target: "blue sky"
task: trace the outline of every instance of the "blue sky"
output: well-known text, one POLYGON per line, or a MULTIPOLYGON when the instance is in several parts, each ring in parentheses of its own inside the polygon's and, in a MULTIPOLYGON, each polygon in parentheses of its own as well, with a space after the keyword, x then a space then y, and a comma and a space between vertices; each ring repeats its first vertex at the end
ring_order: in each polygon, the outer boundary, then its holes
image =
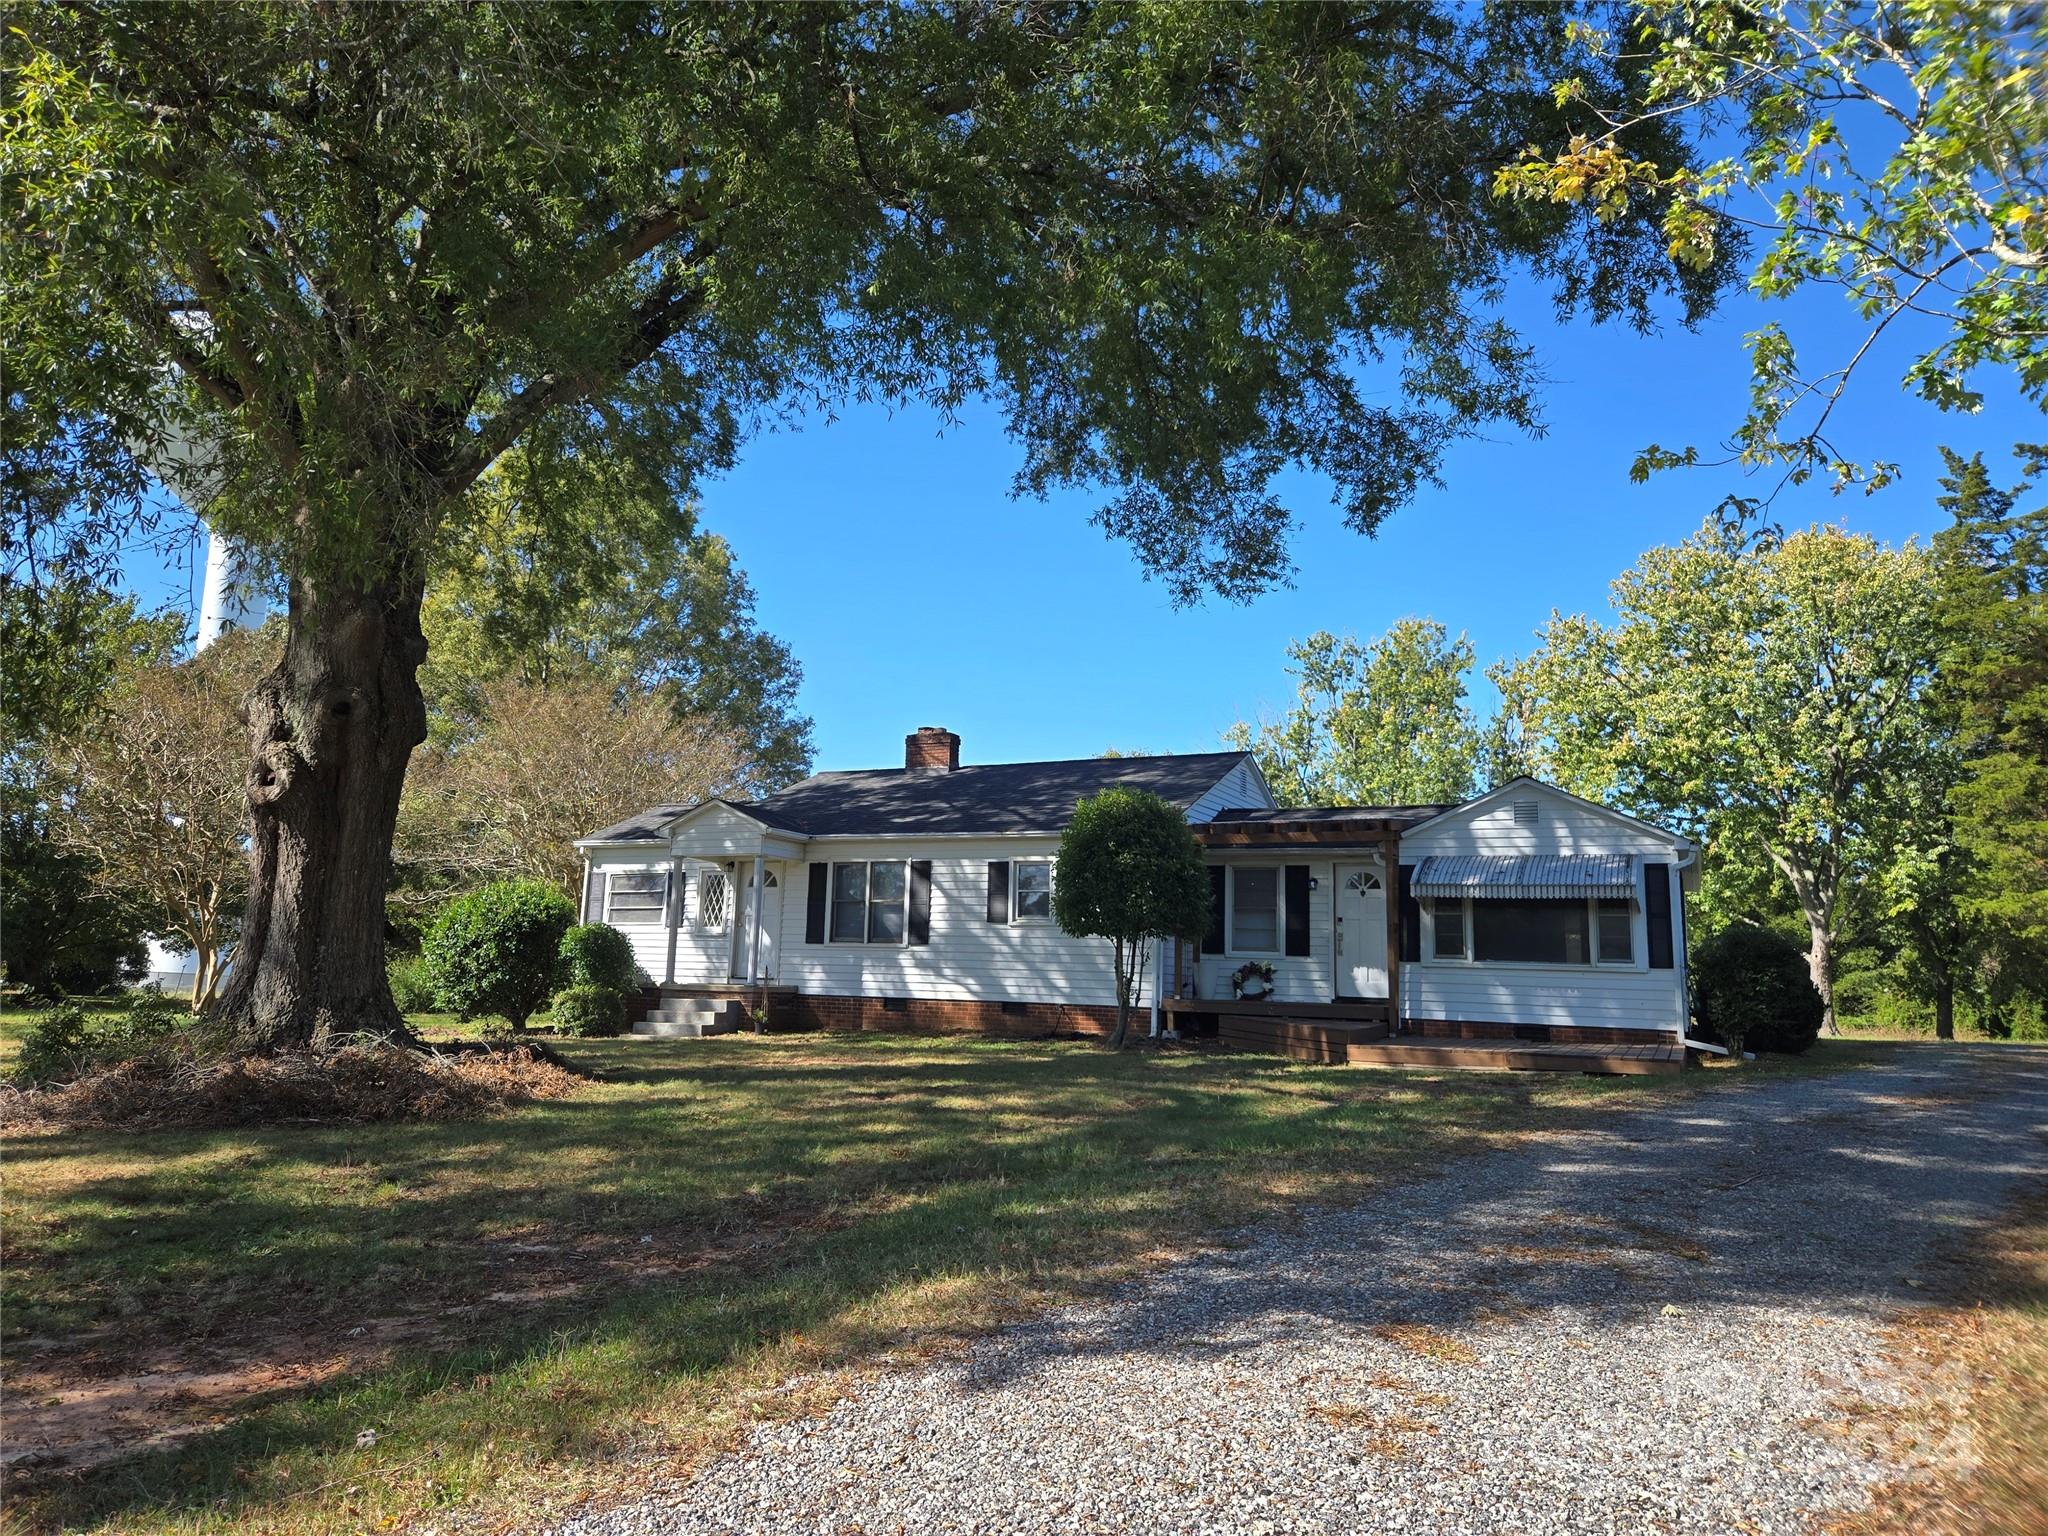
MULTIPOLYGON (((1853 317, 1837 294, 1819 292, 1769 306, 1737 293, 1697 335, 1674 325, 1655 337, 1581 323, 1559 327, 1539 293, 1511 299, 1509 313, 1539 347, 1548 371, 1547 436, 1534 441, 1505 430, 1452 451, 1439 490, 1426 491, 1369 540, 1344 530, 1321 485, 1290 481, 1297 583, 1242 607, 1215 600, 1181 611, 1089 522, 1090 496, 1014 502, 1007 493, 1019 458, 995 411, 978 408, 948 428, 922 409, 849 408, 836 422, 756 438, 733 473, 703 486, 703 521, 730 539, 759 591, 759 621, 791 644, 806 670, 801 704, 815 719, 818 768, 885 766, 900 762, 903 732, 924 723, 960 731, 967 762, 1089 755, 1105 750, 1209 751, 1232 720, 1287 707, 1286 643, 1320 628, 1371 636, 1402 615, 1428 615, 1471 637, 1481 665, 1522 650, 1553 607, 1575 612, 1604 606, 1607 583, 1646 547, 1685 538, 1727 493, 1760 489, 1731 470, 1672 471, 1632 486, 1627 466, 1645 443, 1715 445, 1740 417, 1747 380, 1741 335, 1770 316, 1787 323, 1805 358, 1843 357, 1857 339, 1853 317)), ((1869 359, 1835 420, 1845 452, 1900 461, 1903 479, 1872 498, 1813 485, 1782 493, 1772 515, 1787 525, 1833 520, 1895 542, 1936 529, 1937 444, 1980 450, 2003 471, 2011 443, 2043 436, 2040 414, 1992 376, 1986 409, 1973 417, 1942 415, 1896 389, 1905 350, 1896 346, 1869 359)), ((184 599, 194 586, 188 571, 137 567, 130 574, 146 597, 184 599)), ((1475 707, 1491 710, 1491 693, 1475 675, 1475 707)))

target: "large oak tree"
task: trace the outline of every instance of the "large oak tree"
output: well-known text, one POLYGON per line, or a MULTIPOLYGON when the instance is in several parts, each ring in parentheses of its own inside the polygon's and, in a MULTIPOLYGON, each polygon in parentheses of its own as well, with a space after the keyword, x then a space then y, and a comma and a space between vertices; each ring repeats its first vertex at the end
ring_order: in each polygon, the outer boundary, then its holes
MULTIPOLYGON (((1024 453, 1019 488, 1098 487, 1101 524, 1179 595, 1252 593, 1285 576, 1287 514, 1269 487, 1291 465, 1325 474, 1347 523, 1367 531, 1433 473, 1448 440, 1483 423, 1536 424, 1536 358, 1493 305, 1518 271, 1550 283, 1562 305, 1647 324, 1661 292, 1705 303, 1724 264, 1674 269, 1661 258, 1661 188, 1631 190, 1620 212, 1492 197, 1492 180, 1524 147, 1598 129, 1588 110, 1546 88, 1566 68, 1568 8, 1103 6, 1028 1, 1010 5, 39 5, 14 12, 1 154, 19 217, 4 251, 7 443, 72 494, 15 535, 105 556, 149 512, 134 454, 183 454, 215 525, 279 567, 289 587, 285 656, 249 699, 252 890, 223 1019, 259 1048, 361 1030, 403 1033, 383 977, 382 898, 405 763, 423 734, 421 594, 437 551, 464 540, 468 487, 515 444, 536 471, 572 481, 597 452, 633 454, 680 495, 768 417, 857 397, 996 400, 1024 453)), ((1624 135, 1631 154, 1669 164, 1684 151, 1654 119, 1624 135)), ((1627 62, 1592 61, 1590 99, 1628 95, 1627 62)))

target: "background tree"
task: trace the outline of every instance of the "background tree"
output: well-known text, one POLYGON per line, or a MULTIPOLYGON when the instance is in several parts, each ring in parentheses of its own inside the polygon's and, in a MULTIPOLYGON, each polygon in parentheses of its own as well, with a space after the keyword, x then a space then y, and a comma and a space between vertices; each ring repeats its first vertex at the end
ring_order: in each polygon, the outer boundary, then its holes
POLYGON ((55 832, 60 845, 92 861, 94 882, 109 899, 140 901, 152 932, 188 946, 196 955, 192 1007, 197 1012, 212 1002, 220 980, 221 952, 236 936, 248 879, 244 778, 248 752, 239 701, 275 663, 279 636, 268 630, 225 634, 197 657, 181 662, 128 668, 116 676, 106 698, 107 721, 91 720, 62 740, 56 752, 70 772, 70 803, 55 832))
POLYGON ((572 840, 657 804, 683 804, 736 791, 751 760, 750 745, 714 721, 676 717, 667 699, 651 693, 621 695, 609 682, 561 675, 546 685, 503 678, 478 690, 476 715, 451 721, 446 736, 422 748, 401 804, 394 855, 404 879, 398 895, 414 902, 432 901, 490 880, 520 878, 544 881, 572 896, 580 890, 581 860, 572 840))
POLYGON ((1407 617, 1368 644, 1322 631, 1289 647, 1290 673, 1297 679, 1296 704, 1283 718, 1254 727, 1240 721, 1225 734, 1228 742, 1253 752, 1282 805, 1409 804, 1459 801, 1471 797, 1483 744, 1464 696, 1475 653, 1463 634, 1452 640, 1441 622, 1407 617))
POLYGON ((2011 490, 1995 485, 1979 455, 1966 459, 1944 448, 1947 469, 1938 503, 1955 521, 1934 538, 1938 617, 1944 642, 1936 700, 1952 719, 1961 759, 1947 802, 1955 818, 1955 837, 1973 867, 1962 901, 1972 916, 2001 930, 2048 975, 2048 506, 2017 509, 2040 465, 2041 449, 2021 449, 2027 475, 2011 490))
POLYGON ((105 713, 105 691, 118 671, 166 660, 182 636, 182 623, 169 616, 143 616, 134 603, 66 570, 38 570, 18 562, 0 580, 0 733, 0 947, 8 979, 40 993, 102 990, 143 967, 145 915, 131 893, 110 888, 94 858, 58 845, 54 833, 69 812, 73 788, 61 762, 52 757, 52 741, 67 731, 120 729, 105 713))
MULTIPOLYGON (((1492 198, 1490 178, 1522 148, 1601 129, 1590 109, 1547 88, 1572 53, 1569 10, 1546 7, 597 6, 333 7, 45 3, 15 16, 0 155, 19 213, 1 253, 9 450, 63 469, 67 515, 31 532, 80 557, 111 561, 144 502, 130 443, 204 459, 211 523, 283 571, 288 589, 284 657, 250 698, 252 892, 223 1020, 250 1045, 404 1028, 386 986, 380 911, 406 763, 423 735, 421 601, 436 561, 474 536, 470 487, 515 444, 535 477, 571 483, 601 454, 625 454, 681 495, 767 417, 844 398, 996 399, 1024 452, 1019 488, 1098 487, 1101 524, 1185 599, 1209 590, 1244 596, 1285 577, 1287 513, 1270 488, 1290 465, 1328 475, 1348 525, 1366 532, 1434 472, 1449 441, 1485 423, 1536 426, 1538 364, 1493 304, 1507 273, 1535 273, 1563 307, 1647 325, 1667 292, 1696 315, 1726 275, 1721 257, 1675 271, 1662 259, 1661 192, 1649 188, 1618 212, 1492 198)), ((1685 148, 1662 121, 1620 135, 1633 158, 1677 164, 1685 148)), ((1627 66, 1590 60, 1585 99, 1628 96, 1627 66)))
POLYGON ((750 795, 771 793, 809 772, 811 720, 796 711, 802 672, 785 643, 761 631, 754 620, 755 593, 725 540, 698 528, 694 509, 668 495, 658 479, 626 461, 607 458, 568 484, 532 473, 524 452, 514 449, 472 489, 474 538, 442 553, 425 599, 421 623, 430 649, 421 676, 432 721, 479 714, 481 689, 496 678, 548 685, 561 678, 608 680, 622 693, 660 694, 679 721, 712 724, 746 753, 727 788, 750 795))
POLYGON ((1790 889, 1809 932, 1812 978, 1832 1014, 1836 951, 1846 886, 1877 873, 1903 826, 1926 811, 1914 798, 1941 740, 1925 698, 1939 651, 1931 599, 1932 561, 1920 548, 1887 549, 1871 539, 1821 525, 1780 539, 1747 537, 1736 527, 1711 522, 1691 541, 1650 551, 1613 586, 1614 625, 1554 616, 1537 654, 1516 668, 1527 687, 1528 750, 1558 783, 1705 838, 1716 870, 1754 893, 1774 875, 1790 889))
POLYGON ((1120 1050, 1127 1040, 1129 1014, 1144 976, 1154 937, 1185 937, 1202 932, 1209 919, 1209 883, 1201 852, 1182 812, 1156 794, 1127 788, 1112 788, 1081 800, 1061 840, 1055 864, 1054 917, 1063 931, 1078 936, 1108 938, 1112 945, 1117 1001, 1116 1021, 1108 1045, 1120 1050))
MULTIPOLYGON (((1829 0, 1655 0, 1629 8, 1625 28, 1577 27, 1582 62, 1635 88, 1618 96, 1574 64, 1553 77, 1562 97, 1599 103, 1602 128, 1546 141, 1496 182, 1504 197, 1553 200, 1625 215, 1643 196, 1663 194, 1670 255, 1679 266, 1716 261, 1731 224, 1764 239, 1749 285, 1760 297, 1779 298, 1810 286, 1839 288, 1862 321, 1862 338, 1822 369, 1800 363, 1792 338, 1774 322, 1749 333, 1753 386, 1748 413, 1733 435, 1729 458, 1746 466, 1777 465, 1793 483, 1824 473, 1837 483, 1886 484, 1896 466, 1853 463, 1830 438, 1830 417, 1880 336, 1895 327, 1914 338, 1903 385, 1944 410, 1974 410, 1982 401, 1972 377, 1985 366, 2003 370, 2037 403, 2048 389, 2048 94, 2040 86, 2048 45, 2048 9, 1986 0, 1934 5, 1895 0, 1852 6, 1829 0), (1645 121, 1689 118, 1733 141, 1731 153, 1709 163, 1636 152, 1625 142, 1645 121)), ((1701 462, 1699 449, 1649 448, 1636 471, 1701 462)))

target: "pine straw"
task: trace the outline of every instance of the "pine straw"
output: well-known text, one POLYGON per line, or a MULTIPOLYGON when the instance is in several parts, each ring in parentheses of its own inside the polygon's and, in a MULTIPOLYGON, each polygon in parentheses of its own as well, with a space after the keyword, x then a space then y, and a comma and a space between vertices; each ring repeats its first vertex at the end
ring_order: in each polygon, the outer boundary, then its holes
POLYGON ((257 1055, 213 1055, 184 1050, 153 1051, 57 1088, 0 1090, 0 1129, 17 1130, 56 1128, 140 1129, 233 1127, 277 1123, 471 1119, 529 1102, 562 1097, 577 1089, 580 1078, 550 1050, 530 1044, 444 1055, 380 1043, 354 1043, 326 1050, 257 1055))

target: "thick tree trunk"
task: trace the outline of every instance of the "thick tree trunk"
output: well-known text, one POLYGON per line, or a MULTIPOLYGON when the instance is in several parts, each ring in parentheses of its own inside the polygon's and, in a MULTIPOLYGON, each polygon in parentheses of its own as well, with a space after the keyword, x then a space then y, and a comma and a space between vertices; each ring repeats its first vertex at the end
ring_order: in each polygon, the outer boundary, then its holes
POLYGON ((410 754, 425 735, 425 709, 416 674, 426 649, 420 625, 421 586, 401 577, 367 588, 327 587, 303 578, 293 582, 285 656, 246 703, 253 749, 247 788, 251 819, 251 888, 232 973, 214 1013, 251 1050, 313 1046, 356 1033, 412 1041, 390 994, 385 970, 384 904, 398 803, 410 754))
POLYGON ((1955 1000, 1955 988, 1952 980, 1944 976, 1937 983, 1935 990, 1935 1032, 1938 1040, 1951 1041, 1955 1038, 1954 1008, 1955 1000))

